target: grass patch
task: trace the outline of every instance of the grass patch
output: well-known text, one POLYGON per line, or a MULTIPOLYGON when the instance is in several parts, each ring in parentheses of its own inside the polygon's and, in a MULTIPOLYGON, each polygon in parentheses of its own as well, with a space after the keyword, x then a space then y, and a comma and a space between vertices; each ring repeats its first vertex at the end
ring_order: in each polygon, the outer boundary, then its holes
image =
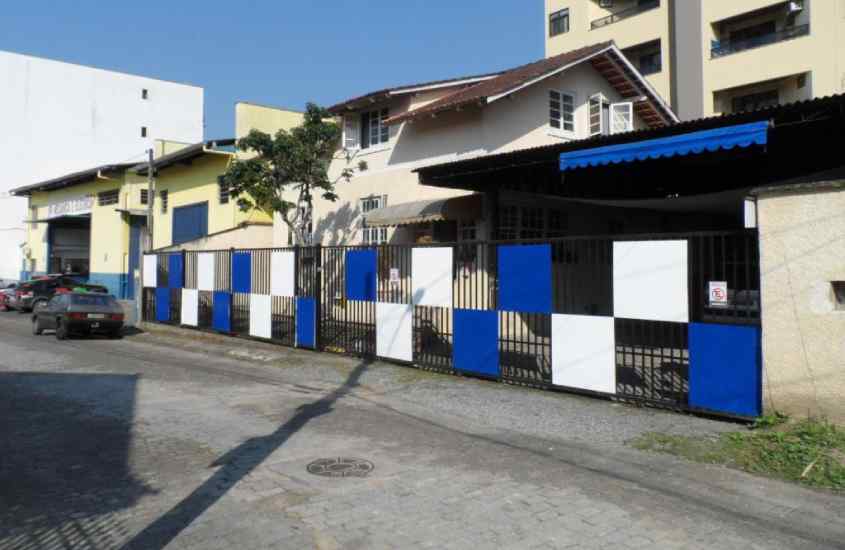
POLYGON ((714 464, 720 464, 749 472, 799 483, 815 487, 845 491, 845 431, 825 420, 809 419, 791 422, 783 415, 773 415, 759 419, 749 430, 725 433, 718 436, 707 438, 671 435, 651 432, 632 440, 631 445, 637 449, 671 454, 693 461, 714 464))

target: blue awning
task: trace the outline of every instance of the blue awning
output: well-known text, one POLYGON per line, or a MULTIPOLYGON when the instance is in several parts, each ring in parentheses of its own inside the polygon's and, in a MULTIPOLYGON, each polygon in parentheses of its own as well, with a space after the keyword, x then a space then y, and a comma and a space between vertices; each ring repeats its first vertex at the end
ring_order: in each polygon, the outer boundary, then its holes
POLYGON ((714 152, 721 149, 731 149, 737 147, 748 147, 754 145, 765 145, 767 142, 769 121, 757 122, 688 133, 674 136, 562 153, 560 157, 560 171, 584 167, 615 164, 680 155, 684 156, 692 153, 699 154, 705 151, 714 152))

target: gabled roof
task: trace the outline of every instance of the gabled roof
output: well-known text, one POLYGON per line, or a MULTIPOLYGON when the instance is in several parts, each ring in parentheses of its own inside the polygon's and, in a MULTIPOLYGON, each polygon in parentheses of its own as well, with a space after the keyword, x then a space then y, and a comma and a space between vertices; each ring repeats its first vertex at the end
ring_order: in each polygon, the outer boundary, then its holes
POLYGON ((339 103, 328 108, 329 113, 340 115, 347 111, 354 111, 375 103, 386 100, 394 96, 448 87, 472 85, 497 76, 501 73, 490 73, 480 75, 466 76, 393 87, 372 92, 339 103))
MULTIPOLYGON (((230 147, 236 144, 236 139, 223 139, 197 143, 171 153, 164 155, 153 160, 154 171, 157 172, 165 168, 178 164, 184 164, 188 163, 193 159, 206 154, 234 154, 228 151, 223 151, 215 150, 219 147, 230 147)), ((148 168, 147 163, 140 163, 133 166, 132 170, 139 175, 146 175, 148 168)))
POLYGON ((28 196, 35 192, 56 190, 68 187, 95 179, 101 174, 106 173, 120 172, 133 166, 133 163, 118 163, 116 164, 107 164, 68 174, 48 180, 10 190, 10 194, 16 196, 28 196))
POLYGON ((587 61, 625 98, 634 102, 637 113, 649 126, 654 127, 677 122, 678 118, 671 109, 639 72, 625 57, 611 40, 571 51, 502 72, 496 76, 454 92, 422 107, 387 118, 387 124, 394 124, 433 115, 473 104, 484 105, 495 101, 587 61))

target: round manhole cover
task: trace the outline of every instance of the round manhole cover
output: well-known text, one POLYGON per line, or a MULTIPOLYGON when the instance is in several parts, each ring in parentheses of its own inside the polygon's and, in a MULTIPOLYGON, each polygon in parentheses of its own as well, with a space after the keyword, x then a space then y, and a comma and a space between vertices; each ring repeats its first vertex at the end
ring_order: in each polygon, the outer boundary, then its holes
POLYGON ((356 458, 338 457, 336 458, 326 458, 315 460, 307 465, 307 471, 312 474, 318 476, 338 478, 343 477, 366 477, 373 471, 374 467, 373 463, 367 460, 356 458))

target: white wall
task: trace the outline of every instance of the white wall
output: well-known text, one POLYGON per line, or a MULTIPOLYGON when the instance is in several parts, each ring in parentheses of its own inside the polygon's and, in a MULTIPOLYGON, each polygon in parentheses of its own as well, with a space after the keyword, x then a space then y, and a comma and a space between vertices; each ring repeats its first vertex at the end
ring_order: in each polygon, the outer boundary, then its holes
POLYGON ((0 51, 0 119, 3 129, 0 135, 0 223, 0 279, 17 279, 21 268, 19 245, 25 238, 22 221, 26 218, 26 199, 8 197, 8 190, 103 164, 143 159, 144 152, 157 139, 195 143, 203 139, 203 88, 0 51), (141 126, 148 128, 147 138, 141 138, 141 126), (142 100, 142 89, 149 90, 148 100, 142 100))

